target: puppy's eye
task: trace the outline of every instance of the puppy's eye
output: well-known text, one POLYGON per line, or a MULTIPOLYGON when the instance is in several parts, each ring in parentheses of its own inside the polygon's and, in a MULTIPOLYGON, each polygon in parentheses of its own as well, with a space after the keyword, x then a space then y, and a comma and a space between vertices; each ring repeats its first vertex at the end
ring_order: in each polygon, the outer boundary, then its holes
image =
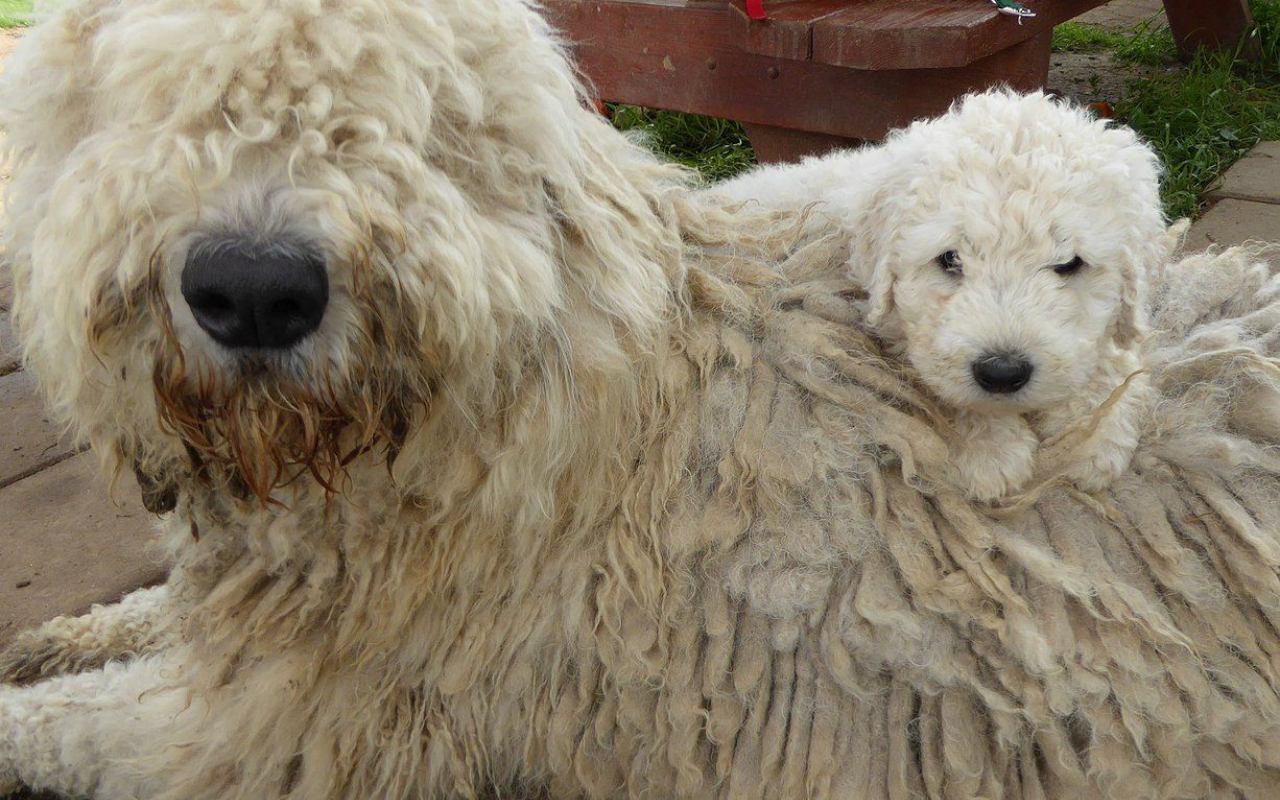
POLYGON ((960 258, 957 252, 953 250, 949 250, 936 257, 935 261, 942 270, 947 273, 953 275, 961 275, 963 271, 960 258))
POLYGON ((1071 261, 1053 266, 1053 269, 1056 274, 1063 276, 1069 276, 1078 272, 1084 265, 1084 261, 1079 256, 1075 256, 1071 261))

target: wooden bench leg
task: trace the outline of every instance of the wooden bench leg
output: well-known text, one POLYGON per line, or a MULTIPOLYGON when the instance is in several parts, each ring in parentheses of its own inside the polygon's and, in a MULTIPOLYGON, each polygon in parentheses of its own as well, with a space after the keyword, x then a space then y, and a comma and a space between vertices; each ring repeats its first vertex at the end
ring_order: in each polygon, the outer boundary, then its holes
MULTIPOLYGON (((1164 0, 1164 5, 1181 58, 1188 59, 1200 48, 1233 49, 1254 29, 1254 21, 1248 5, 1248 0, 1164 0)), ((1254 60, 1260 56, 1258 42, 1253 38, 1243 44, 1242 56, 1254 60)))
POLYGON ((820 154, 839 148, 855 147, 861 144, 861 140, 825 134, 764 125, 747 123, 745 127, 757 158, 762 163, 769 163, 798 161, 806 156, 820 154))

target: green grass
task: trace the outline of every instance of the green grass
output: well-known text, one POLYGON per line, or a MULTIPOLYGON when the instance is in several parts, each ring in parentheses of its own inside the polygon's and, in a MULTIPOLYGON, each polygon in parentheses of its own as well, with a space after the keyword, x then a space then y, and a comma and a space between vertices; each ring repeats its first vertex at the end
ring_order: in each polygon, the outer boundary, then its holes
POLYGON ((1055 27, 1053 34, 1052 47, 1055 52, 1098 52, 1118 47, 1126 41, 1126 37, 1122 34, 1110 31, 1094 26, 1076 22, 1067 22, 1055 27))
POLYGON ((670 159, 696 170, 709 180, 718 180, 733 176, 755 164, 755 157, 743 127, 736 122, 710 117, 663 111, 624 105, 610 105, 614 127, 641 135, 650 147, 670 159))
MULTIPOLYGON (((1263 57, 1255 64, 1247 64, 1223 54, 1202 54, 1184 69, 1159 69, 1175 63, 1176 54, 1172 37, 1158 18, 1127 33, 1117 33, 1074 22, 1059 26, 1054 33, 1054 49, 1060 52, 1109 52, 1122 62, 1153 68, 1136 78, 1116 107, 1117 117, 1147 139, 1160 154, 1168 170, 1162 190, 1166 210, 1171 217, 1196 216, 1201 207, 1200 196, 1221 173, 1260 140, 1280 139, 1280 0, 1253 0, 1252 5, 1258 28, 1256 35, 1263 57)), ((641 132, 655 150, 716 180, 734 175, 756 162, 742 126, 722 120, 625 106, 613 106, 613 120, 620 129, 641 132)))
MULTIPOLYGON (((1172 217, 1195 216, 1201 206, 1200 196, 1224 170, 1260 141, 1280 139, 1280 0, 1253 0, 1261 59, 1250 65, 1225 54, 1201 53, 1184 71, 1160 72, 1136 79, 1116 107, 1117 117, 1147 139, 1161 155, 1167 171, 1162 193, 1167 212, 1172 217)), ((1173 44, 1168 32, 1139 31, 1130 41, 1130 48, 1116 51, 1122 59, 1142 63, 1161 63, 1172 57, 1173 44)))
POLYGON ((1054 29, 1052 47, 1055 52, 1085 53, 1090 52, 1110 52, 1123 62, 1153 66, 1166 64, 1177 58, 1173 39, 1159 16, 1127 33, 1113 31, 1077 22, 1065 22, 1054 29))
POLYGON ((33 6, 33 0, 0 0, 0 28, 6 28, 23 27, 30 23, 33 6))

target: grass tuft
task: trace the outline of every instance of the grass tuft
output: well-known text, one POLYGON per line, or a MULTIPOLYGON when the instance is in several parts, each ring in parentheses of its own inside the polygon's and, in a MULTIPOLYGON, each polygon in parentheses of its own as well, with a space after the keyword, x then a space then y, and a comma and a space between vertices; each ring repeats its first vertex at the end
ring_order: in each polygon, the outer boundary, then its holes
POLYGON ((32 22, 33 0, 0 0, 0 29, 4 29, 27 26, 32 22))
MULTIPOLYGON (((1199 53, 1184 70, 1158 73, 1136 79, 1116 106, 1117 117, 1153 144, 1167 168, 1162 192, 1166 210, 1171 217, 1196 216, 1201 207, 1200 197, 1218 176, 1259 141, 1280 139, 1280 0, 1254 0, 1253 7, 1258 26, 1255 35, 1264 56, 1256 63, 1243 62, 1226 53, 1199 53)), ((1175 49, 1168 31, 1137 31, 1126 49, 1117 49, 1118 57, 1140 63, 1168 63, 1175 49)))
POLYGON ((696 170, 709 180, 714 181, 734 176, 757 163, 744 128, 738 123, 718 118, 664 111, 625 105, 609 105, 613 122, 618 129, 640 136, 649 147, 670 159, 696 170))
POLYGON ((1076 53, 1099 52, 1115 48, 1124 43, 1125 39, 1124 35, 1103 28, 1072 21, 1057 25, 1053 30, 1052 47, 1055 52, 1067 52, 1076 53))

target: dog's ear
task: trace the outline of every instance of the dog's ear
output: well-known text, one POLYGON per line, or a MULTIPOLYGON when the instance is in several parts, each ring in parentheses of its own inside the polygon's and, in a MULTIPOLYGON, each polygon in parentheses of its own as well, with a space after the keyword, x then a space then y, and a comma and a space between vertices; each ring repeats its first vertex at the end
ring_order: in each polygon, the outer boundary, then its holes
POLYGON ((1135 346, 1146 334, 1147 287, 1150 275, 1156 274, 1169 259, 1180 238, 1178 234, 1171 234, 1163 213, 1159 191, 1161 167, 1156 153, 1127 128, 1109 127, 1103 140, 1115 148, 1111 161, 1116 171, 1115 176, 1130 206, 1126 211, 1128 229, 1126 239, 1130 244, 1121 259, 1122 292, 1120 313, 1115 325, 1114 336, 1118 345, 1127 348, 1135 346))
POLYGON ((1147 273, 1153 263, 1138 253, 1126 254, 1122 261, 1121 268, 1122 284, 1120 310, 1113 331, 1114 340, 1119 347, 1126 349, 1136 346, 1146 334, 1146 295, 1147 273))
POLYGON ((855 231, 852 244, 849 266, 850 274, 868 294, 869 301, 866 323, 873 328, 882 327, 893 312, 893 288, 895 280, 892 251, 896 238, 895 209, 892 202, 892 190, 886 185, 874 192, 861 218, 851 221, 855 231))
POLYGON ((1182 231, 1186 229, 1176 224, 1158 236, 1149 236, 1144 244, 1126 251, 1120 261, 1122 283, 1120 311, 1114 327, 1114 339, 1119 346, 1127 349, 1136 346, 1148 333, 1147 319, 1148 287, 1152 275, 1159 275, 1180 244, 1182 231))

